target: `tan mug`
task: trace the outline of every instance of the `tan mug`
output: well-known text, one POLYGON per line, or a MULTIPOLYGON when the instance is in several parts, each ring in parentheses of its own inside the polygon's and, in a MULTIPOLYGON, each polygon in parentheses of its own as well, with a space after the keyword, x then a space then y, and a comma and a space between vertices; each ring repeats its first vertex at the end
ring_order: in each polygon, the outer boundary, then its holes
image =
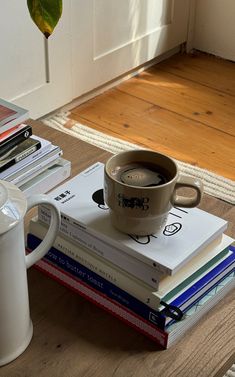
POLYGON ((160 232, 166 223, 169 212, 173 206, 186 207, 196 207, 200 202, 203 191, 203 185, 200 180, 180 174, 177 166, 173 159, 165 155, 149 150, 132 150, 119 153, 111 157, 105 164, 104 179, 104 195, 105 201, 110 210, 111 221, 114 227, 123 232, 128 234, 143 235, 147 235, 160 232), (183 187, 193 188, 194 196, 181 196, 177 194, 177 190, 183 187))

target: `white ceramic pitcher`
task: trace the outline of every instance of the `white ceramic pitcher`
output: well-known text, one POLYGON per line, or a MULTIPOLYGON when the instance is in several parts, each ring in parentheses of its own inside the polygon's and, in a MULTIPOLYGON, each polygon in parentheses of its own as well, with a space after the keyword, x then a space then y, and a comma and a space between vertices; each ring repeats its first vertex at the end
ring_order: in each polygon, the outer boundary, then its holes
POLYGON ((23 192, 14 185, 8 182, 0 180, 0 366, 5 365, 20 355, 30 343, 33 333, 33 326, 30 318, 28 293, 27 274, 27 269, 45 255, 54 242, 60 223, 60 213, 54 202, 50 198, 45 195, 33 195, 27 201, 23 192), (51 210, 51 222, 49 230, 41 244, 29 255, 25 256, 24 227, 24 216, 29 209, 41 203, 47 204, 51 210))

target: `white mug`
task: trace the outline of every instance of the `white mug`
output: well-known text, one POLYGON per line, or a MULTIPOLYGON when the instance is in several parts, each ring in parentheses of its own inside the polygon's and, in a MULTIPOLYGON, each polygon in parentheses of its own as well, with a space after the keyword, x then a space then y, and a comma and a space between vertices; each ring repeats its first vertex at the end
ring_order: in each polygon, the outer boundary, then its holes
POLYGON ((28 291, 27 276, 27 269, 43 257, 53 244, 57 234, 60 224, 60 214, 59 210, 53 201, 47 195, 33 195, 27 201, 23 192, 14 185, 5 181, 0 181, 0 366, 7 364, 17 357, 26 349, 30 342, 33 334, 33 327, 30 317, 28 291), (24 216, 28 210, 37 205, 43 203, 47 205, 51 208, 51 220, 50 227, 42 243, 29 255, 25 255, 24 228, 24 216))

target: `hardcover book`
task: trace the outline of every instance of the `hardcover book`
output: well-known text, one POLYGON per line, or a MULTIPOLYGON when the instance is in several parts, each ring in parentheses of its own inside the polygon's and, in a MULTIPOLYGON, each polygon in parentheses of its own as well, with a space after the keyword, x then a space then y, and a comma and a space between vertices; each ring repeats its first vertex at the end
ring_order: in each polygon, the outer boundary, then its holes
POLYGON ((28 110, 27 110, 7 101, 0 99, 0 133, 2 133, 23 122, 29 118, 29 114, 28 110))
MULTIPOLYGON (((176 207, 171 210, 168 217, 167 223, 161 234, 154 234, 144 237, 136 237, 132 235, 127 235, 120 232, 111 225, 109 211, 104 202, 103 195, 103 183, 104 165, 98 162, 51 192, 49 195, 58 205, 62 214, 62 223, 60 231, 65 234, 76 237, 76 232, 79 232, 79 238, 84 240, 85 246, 89 247, 85 236, 90 235, 91 248, 97 248, 97 241, 109 246, 115 249, 116 256, 120 259, 124 254, 139 262, 143 265, 147 265, 153 269, 163 274, 173 275, 195 255, 199 252, 211 242, 224 232, 227 227, 227 221, 206 212, 198 208, 186 209, 176 207)), ((49 223, 50 215, 49 209, 43 205, 39 207, 39 220, 45 223, 49 223)), ((110 258, 110 247, 108 252, 103 251, 103 255, 106 259, 110 258)))

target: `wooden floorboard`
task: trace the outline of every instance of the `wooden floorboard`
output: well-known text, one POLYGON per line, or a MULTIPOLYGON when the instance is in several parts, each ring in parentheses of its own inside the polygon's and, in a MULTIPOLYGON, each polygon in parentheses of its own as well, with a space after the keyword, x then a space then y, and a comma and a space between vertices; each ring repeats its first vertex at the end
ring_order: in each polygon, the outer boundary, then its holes
POLYGON ((217 57, 210 55, 198 53, 183 55, 178 54, 169 59, 158 64, 158 69, 160 69, 185 79, 196 82, 222 92, 235 96, 235 76, 234 72, 235 68, 235 63, 217 58, 217 57))
POLYGON ((71 118, 98 130, 119 138, 168 154, 180 160, 208 169, 231 179, 235 180, 235 159, 234 155, 235 139, 235 67, 234 63, 202 54, 191 56, 178 54, 173 57, 155 66, 150 69, 76 108, 71 111, 71 118))
POLYGON ((157 66, 145 72, 140 76, 119 85, 118 90, 144 100, 176 114, 180 114, 184 117, 204 124, 211 128, 217 129, 235 136, 235 130, 234 126, 235 118, 235 97, 222 93, 218 91, 202 85, 190 80, 185 79, 168 72, 160 71, 157 66), (233 124, 230 123, 233 118, 233 124))

